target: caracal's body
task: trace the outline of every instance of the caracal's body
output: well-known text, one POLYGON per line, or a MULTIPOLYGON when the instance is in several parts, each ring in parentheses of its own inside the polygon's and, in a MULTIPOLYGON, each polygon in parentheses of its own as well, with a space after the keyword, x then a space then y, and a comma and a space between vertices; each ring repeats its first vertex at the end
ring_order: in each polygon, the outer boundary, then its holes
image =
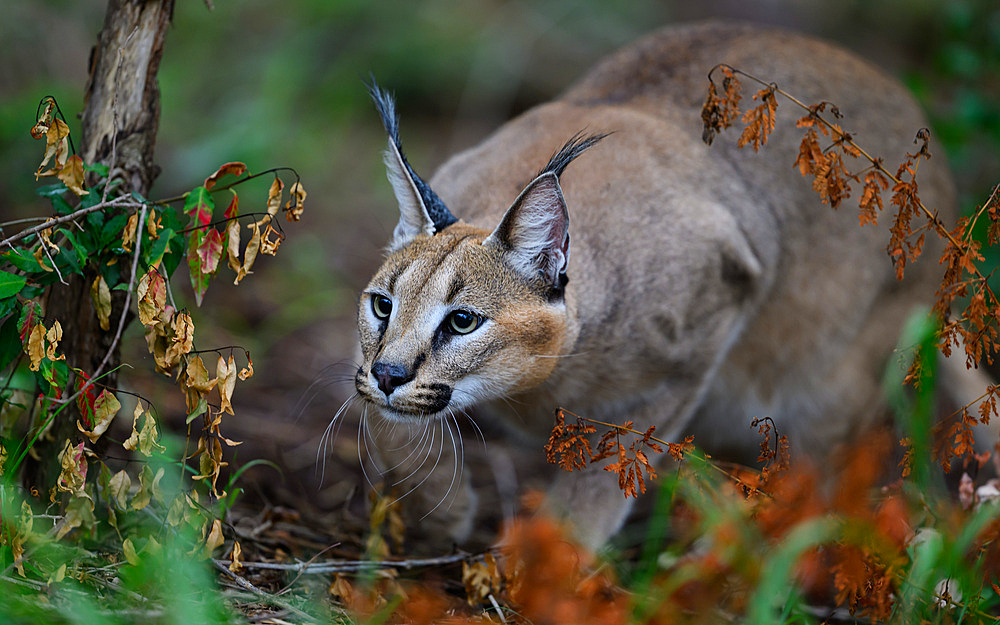
MULTIPOLYGON (((908 267, 906 281, 897 282, 886 252, 888 225, 861 227, 848 201, 837 212, 824 205, 793 165, 802 133, 793 124, 804 113, 780 102, 777 127, 760 153, 735 148, 738 131, 703 144, 700 114, 710 69, 722 62, 776 83, 805 102, 832 101, 845 116, 843 124, 870 153, 898 163, 926 122, 906 89, 873 66, 829 44, 787 33, 732 25, 712 24, 663 30, 605 60, 556 101, 536 107, 503 126, 481 144, 447 161, 429 185, 461 221, 454 223, 391 148, 387 160, 403 213, 386 261, 361 298, 359 318, 363 359, 355 381, 373 416, 419 424, 467 410, 541 453, 557 407, 606 422, 634 421, 639 430, 655 424, 658 437, 677 440, 686 432, 717 455, 757 448, 748 424, 754 416, 772 416, 797 453, 819 456, 857 435, 883 414, 880 384, 905 316, 934 294, 935 257, 908 267), (598 142, 569 144, 561 162, 542 169, 553 153, 579 133, 612 133, 598 142)), ((549 490, 549 506, 568 515, 584 542, 598 546, 618 528, 628 510, 612 474, 593 470, 559 474, 549 490)), ((942 157, 920 164, 920 197, 947 219, 954 210, 954 193, 942 157)), ((442 517, 456 540, 468 531, 476 503, 474 492, 459 493, 427 519, 442 517)), ((433 506, 454 477, 451 461, 442 461, 422 489, 433 506)), ((408 479, 418 483, 434 463, 428 461, 408 479)), ((750 106, 753 89, 746 85, 743 104, 750 106)))

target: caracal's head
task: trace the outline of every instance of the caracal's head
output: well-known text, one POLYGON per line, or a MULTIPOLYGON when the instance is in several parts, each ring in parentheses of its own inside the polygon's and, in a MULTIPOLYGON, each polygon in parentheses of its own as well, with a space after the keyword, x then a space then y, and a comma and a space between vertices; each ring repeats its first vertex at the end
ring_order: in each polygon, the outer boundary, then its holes
POLYGON ((373 83, 370 89, 389 137, 385 163, 401 212, 386 259, 359 298, 358 322, 363 361, 354 378, 359 395, 389 420, 414 421, 447 415, 479 402, 503 397, 538 385, 553 371, 566 338, 567 323, 564 297, 569 246, 569 219, 558 178, 565 167, 577 156, 603 137, 573 138, 551 160, 515 200, 494 230, 480 229, 459 221, 422 179, 417 176, 402 155, 393 100, 373 83))

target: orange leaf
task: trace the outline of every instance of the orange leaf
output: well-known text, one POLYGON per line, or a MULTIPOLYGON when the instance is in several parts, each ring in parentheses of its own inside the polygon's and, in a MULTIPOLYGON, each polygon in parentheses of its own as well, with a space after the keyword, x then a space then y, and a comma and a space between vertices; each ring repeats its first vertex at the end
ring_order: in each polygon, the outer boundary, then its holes
POLYGON ((777 102, 773 86, 759 90, 753 97, 754 100, 760 100, 761 104, 754 108, 749 110, 744 113, 742 120, 746 127, 737 142, 738 148, 750 144, 756 153, 762 145, 766 145, 769 133, 774 130, 777 102))

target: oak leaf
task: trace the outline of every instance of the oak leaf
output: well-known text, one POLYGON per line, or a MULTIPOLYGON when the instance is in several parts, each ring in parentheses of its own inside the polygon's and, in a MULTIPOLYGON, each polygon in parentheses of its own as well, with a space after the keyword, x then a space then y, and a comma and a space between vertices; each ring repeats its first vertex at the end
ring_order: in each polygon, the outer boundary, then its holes
POLYGON ((709 90, 701 114, 704 128, 702 138, 706 144, 711 145, 716 135, 730 126, 733 119, 739 115, 739 102, 741 98, 741 85, 734 72, 730 67, 724 65, 719 67, 723 74, 723 96, 719 96, 717 86, 709 73, 709 90))

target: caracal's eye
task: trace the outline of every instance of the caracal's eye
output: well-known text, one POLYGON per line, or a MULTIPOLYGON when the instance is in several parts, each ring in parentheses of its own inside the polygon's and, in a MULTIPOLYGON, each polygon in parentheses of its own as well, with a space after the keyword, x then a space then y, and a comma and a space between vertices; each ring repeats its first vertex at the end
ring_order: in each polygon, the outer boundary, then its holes
POLYGON ((372 310, 376 317, 382 320, 388 319, 392 310, 392 300, 382 295, 376 294, 372 294, 371 301, 372 310))
POLYGON ((450 313, 446 321, 445 327, 450 333, 463 335, 470 333, 479 327, 482 322, 482 318, 476 314, 466 310, 456 310, 450 313))

